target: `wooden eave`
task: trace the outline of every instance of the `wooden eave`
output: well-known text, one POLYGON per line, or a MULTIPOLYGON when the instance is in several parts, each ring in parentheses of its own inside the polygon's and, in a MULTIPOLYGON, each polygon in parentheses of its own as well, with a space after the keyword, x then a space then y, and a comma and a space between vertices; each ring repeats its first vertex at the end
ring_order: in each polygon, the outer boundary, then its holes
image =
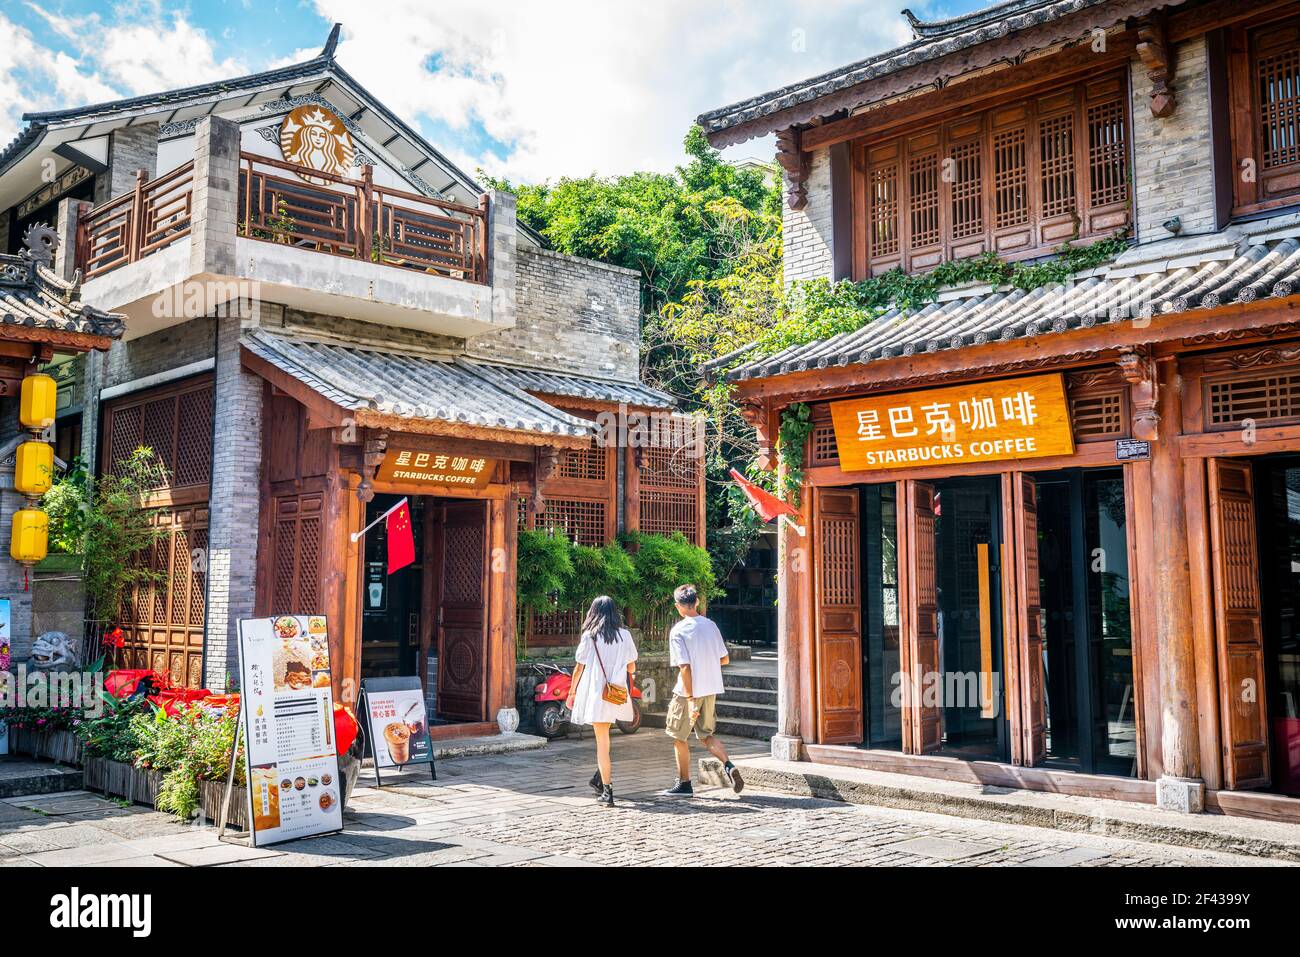
POLYGON ((68 352, 108 351, 116 340, 111 337, 87 333, 52 329, 47 327, 0 324, 0 341, 28 344, 34 346, 49 345, 59 351, 68 352))
POLYGON ((759 378, 737 380, 733 384, 740 404, 777 408, 795 402, 857 394, 887 392, 936 383, 950 383, 1043 370, 1067 369, 1109 361, 1128 349, 1149 348, 1163 354, 1185 353, 1249 342, 1252 338, 1300 336, 1300 295, 1281 300, 1274 299, 1154 317, 1144 328, 1129 322, 1103 325, 936 352, 878 359, 869 362, 807 370, 759 378))
POLYGON ((323 427, 339 427, 349 423, 362 427, 405 433, 498 443, 515 446, 585 449, 591 445, 591 436, 572 436, 538 432, 487 428, 479 426, 428 419, 417 419, 369 409, 348 409, 326 398, 295 377, 251 352, 246 348, 241 348, 241 363, 244 368, 268 382, 276 389, 303 405, 308 411, 313 421, 323 427))

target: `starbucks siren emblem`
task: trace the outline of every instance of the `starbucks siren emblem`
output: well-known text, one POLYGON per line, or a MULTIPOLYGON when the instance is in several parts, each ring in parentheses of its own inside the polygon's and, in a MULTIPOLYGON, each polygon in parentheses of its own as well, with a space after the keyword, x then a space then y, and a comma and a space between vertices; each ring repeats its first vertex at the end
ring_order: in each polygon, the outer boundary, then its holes
MULTIPOLYGON (((280 128, 280 145, 283 157, 287 162, 339 176, 349 175, 355 153, 355 147, 349 133, 340 119, 330 111, 314 105, 304 105, 296 108, 287 115, 280 128)), ((301 179, 319 185, 326 185, 328 180, 299 173, 301 179)))

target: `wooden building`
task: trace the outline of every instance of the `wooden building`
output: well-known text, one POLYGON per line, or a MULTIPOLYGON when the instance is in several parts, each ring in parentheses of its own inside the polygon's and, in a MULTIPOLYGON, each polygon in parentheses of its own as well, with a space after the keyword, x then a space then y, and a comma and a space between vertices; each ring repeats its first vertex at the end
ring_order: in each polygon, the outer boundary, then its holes
POLYGON ((555 644, 576 642, 575 621, 563 616, 518 625, 514 593, 518 528, 553 527, 586 544, 603 544, 624 530, 680 531, 703 543, 702 468, 686 447, 631 449, 608 424, 656 416, 678 424, 671 397, 639 381, 640 279, 634 271, 552 252, 515 215, 513 195, 486 192, 343 70, 336 59, 337 27, 319 56, 302 63, 203 86, 26 117, 28 127, 0 155, 0 237, 44 216, 66 240, 56 271, 83 271, 85 300, 126 316, 124 340, 101 358, 65 370, 66 391, 74 395, 59 432, 80 438, 76 453, 105 471, 140 444, 156 450, 170 474, 153 499, 171 534, 147 559, 165 575, 165 585, 138 588, 120 614, 129 664, 167 671, 176 682, 224 689, 234 673, 236 624, 241 617, 287 613, 328 615, 337 696, 350 702, 366 676, 419 675, 442 734, 482 733, 514 705, 517 640, 555 644), (416 541, 416 564, 388 576, 383 523, 357 541, 353 536, 403 496, 409 497, 416 541))
POLYGON ((1006 260, 1041 260, 1067 240, 1079 246, 1120 234, 1129 242, 1113 260, 1047 286, 943 288, 932 303, 880 315, 853 333, 731 362, 724 371, 757 427, 770 466, 782 411, 806 402, 815 416, 803 473, 806 537, 782 527, 779 757, 1300 821, 1300 646, 1296 639, 1300 490, 1300 3, 1012 1, 938 24, 912 20, 913 42, 831 73, 700 117, 715 146, 775 132, 786 177, 786 278, 866 279, 897 267, 916 274, 945 261, 991 252, 1006 260))

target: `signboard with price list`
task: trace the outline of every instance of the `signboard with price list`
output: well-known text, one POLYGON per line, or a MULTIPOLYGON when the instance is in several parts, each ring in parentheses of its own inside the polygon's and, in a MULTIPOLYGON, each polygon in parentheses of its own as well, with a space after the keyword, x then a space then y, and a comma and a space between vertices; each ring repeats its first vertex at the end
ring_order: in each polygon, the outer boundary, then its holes
POLYGON ((324 616, 281 615, 272 618, 242 619, 239 624, 240 687, 248 788, 250 844, 260 846, 342 830, 342 786, 334 737, 333 707, 327 620, 324 616))

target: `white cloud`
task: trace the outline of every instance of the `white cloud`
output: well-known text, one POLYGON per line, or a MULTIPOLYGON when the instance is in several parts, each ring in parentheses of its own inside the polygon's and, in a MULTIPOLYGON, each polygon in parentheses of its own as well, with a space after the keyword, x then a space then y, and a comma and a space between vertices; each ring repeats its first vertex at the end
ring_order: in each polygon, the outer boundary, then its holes
MULTIPOLYGON (((765 2, 666 0, 651 4, 596 3, 573 0, 447 0, 434 6, 418 0, 387 0, 383 17, 357 17, 355 0, 315 0, 321 16, 344 23, 339 62, 391 108, 413 122, 425 117, 463 131, 476 124, 510 147, 504 159, 463 144, 437 143, 459 162, 527 180, 644 169, 668 169, 681 160, 681 138, 698 113, 827 70, 907 40, 908 33, 892 6, 851 0, 769 0, 765 2)), ((770 142, 738 147, 740 155, 771 152, 770 142)))
MULTIPOLYGON (((312 0, 320 17, 345 24, 338 57, 345 68, 400 116, 417 126, 443 125, 453 133, 433 136, 436 145, 469 171, 479 166, 523 181, 647 169, 667 170, 681 160, 681 139, 698 113, 816 74, 906 41, 908 34, 893 2, 850 0, 668 0, 638 4, 564 0, 385 0, 381 12, 349 0, 312 0), (477 139, 478 129, 507 146, 500 157, 477 139)), ((212 39, 180 14, 165 14, 157 0, 143 0, 111 19, 95 14, 70 18, 37 10, 70 54, 49 49, 0 15, 0 33, 15 37, 0 53, 0 143, 15 134, 21 110, 46 109, 189 85, 315 56, 320 47, 301 50, 271 63, 217 57, 212 39)), ((733 148, 736 156, 770 156, 770 139, 733 148)))

